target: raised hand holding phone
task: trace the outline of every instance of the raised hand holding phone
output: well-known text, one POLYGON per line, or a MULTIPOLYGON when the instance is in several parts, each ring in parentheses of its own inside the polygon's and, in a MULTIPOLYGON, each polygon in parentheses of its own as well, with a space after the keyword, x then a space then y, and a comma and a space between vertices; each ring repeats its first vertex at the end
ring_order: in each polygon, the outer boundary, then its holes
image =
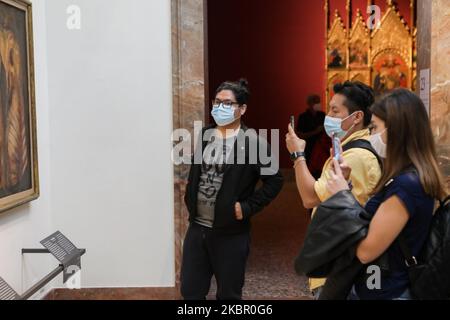
POLYGON ((343 190, 349 190, 350 188, 346 178, 345 178, 338 160, 337 160, 333 158, 333 164, 331 169, 330 170, 330 177, 327 181, 327 188, 331 195, 333 195, 343 190))
POLYGON ((294 128, 292 127, 292 123, 289 123, 288 128, 288 132, 286 135, 286 145, 289 152, 291 154, 294 152, 304 152, 306 145, 306 141, 303 140, 299 138, 295 132, 294 128))
POLYGON ((332 157, 339 162, 342 162, 342 152, 341 141, 339 137, 335 134, 333 134, 332 137, 332 157))
POLYGON ((350 179, 352 169, 349 167, 343 156, 343 151, 340 139, 335 135, 333 135, 332 140, 332 147, 331 151, 332 155, 332 166, 334 171, 334 166, 337 162, 340 168, 339 169, 346 180, 350 179))

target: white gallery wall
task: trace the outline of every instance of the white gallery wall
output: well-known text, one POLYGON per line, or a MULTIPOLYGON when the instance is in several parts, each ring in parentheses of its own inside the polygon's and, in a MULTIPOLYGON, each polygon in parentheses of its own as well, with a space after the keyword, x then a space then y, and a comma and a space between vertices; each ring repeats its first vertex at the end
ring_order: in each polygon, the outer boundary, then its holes
POLYGON ((53 226, 71 238, 77 246, 88 249, 83 261, 82 286, 87 287, 121 287, 174 286, 173 173, 170 154, 171 150, 172 111, 171 102, 171 27, 170 0, 46 0, 46 8, 50 113, 51 197, 53 226), (67 28, 67 20, 72 17, 66 10, 75 4, 80 10, 80 30, 67 28))
MULTIPOLYGON (((82 260, 83 268, 81 278, 83 287, 165 287, 174 285, 173 173, 170 154, 172 125, 171 44, 170 0, 34 0, 38 133, 41 188, 41 197, 36 201, 0 217, 0 274, 19 290, 33 282, 29 277, 39 278, 55 266, 56 261, 42 257, 21 259, 19 250, 24 246, 39 246, 38 242, 53 231, 60 230, 78 246, 88 249, 82 260), (66 22, 74 16, 66 10, 73 5, 80 9, 80 29, 69 29, 66 22)), ((59 280, 56 286, 63 286, 59 280)))

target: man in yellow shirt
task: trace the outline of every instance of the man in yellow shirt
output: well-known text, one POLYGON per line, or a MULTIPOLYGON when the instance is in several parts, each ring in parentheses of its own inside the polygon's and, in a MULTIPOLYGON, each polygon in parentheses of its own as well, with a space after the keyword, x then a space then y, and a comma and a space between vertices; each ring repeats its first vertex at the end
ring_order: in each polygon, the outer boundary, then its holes
MULTIPOLYGON (((369 140, 370 134, 368 129, 371 119, 370 108, 374 101, 374 94, 372 89, 363 83, 347 81, 334 87, 334 95, 330 102, 330 108, 324 124, 325 130, 330 137, 334 134, 340 138, 342 146, 345 150, 345 145, 356 140, 369 140)), ((306 142, 297 137, 293 129, 289 125, 289 132, 286 136, 287 147, 294 162, 297 186, 305 208, 311 209, 316 207, 331 196, 327 189, 327 182, 330 178, 330 172, 332 164, 332 158, 328 159, 324 166, 321 177, 316 181, 309 171, 305 161, 304 154, 306 142)), ((360 148, 352 148, 342 153, 342 158, 351 170, 349 181, 352 186, 352 192, 361 205, 365 204, 381 177, 381 169, 377 158, 371 151, 360 148)), ((320 293, 320 289, 325 283, 325 279, 310 279, 310 288, 316 297, 320 293)))

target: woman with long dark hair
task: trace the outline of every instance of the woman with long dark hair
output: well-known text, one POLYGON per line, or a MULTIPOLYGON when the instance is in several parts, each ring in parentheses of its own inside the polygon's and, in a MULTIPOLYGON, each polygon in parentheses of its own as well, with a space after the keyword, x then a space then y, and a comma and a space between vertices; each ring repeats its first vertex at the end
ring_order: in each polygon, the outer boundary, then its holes
MULTIPOLYGON (((389 264, 389 273, 382 273, 379 286, 369 287, 364 276, 355 280, 350 299, 411 299, 408 271, 403 253, 397 240, 400 235, 404 238, 413 255, 418 256, 425 243, 433 216, 435 200, 442 199, 446 196, 443 180, 438 165, 435 146, 429 119, 422 101, 413 93, 405 89, 397 89, 383 98, 372 106, 372 145, 384 159, 384 166, 381 179, 372 197, 365 206, 366 211, 373 215, 369 228, 367 237, 362 240, 357 247, 356 254, 359 260, 365 265, 369 265, 386 252, 389 264)), ((333 194, 350 188, 337 161, 335 161, 331 179, 328 184, 329 191, 333 194)))

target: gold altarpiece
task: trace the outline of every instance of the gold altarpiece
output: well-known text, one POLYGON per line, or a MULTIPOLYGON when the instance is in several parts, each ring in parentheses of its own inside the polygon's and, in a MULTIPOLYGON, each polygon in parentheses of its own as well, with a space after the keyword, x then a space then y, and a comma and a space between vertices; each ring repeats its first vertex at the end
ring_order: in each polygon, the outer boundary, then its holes
MULTIPOLYGON (((373 30, 369 30, 367 22, 360 13, 367 8, 356 8, 356 17, 352 22, 353 10, 351 0, 347 0, 346 6, 347 24, 344 23, 338 11, 334 12, 331 20, 330 17, 329 0, 325 0, 326 22, 326 93, 327 103, 332 98, 334 85, 347 80, 360 81, 373 87, 377 95, 381 95, 395 88, 402 87, 415 90, 416 76, 416 38, 417 30, 415 20, 415 0, 410 0, 410 11, 411 27, 406 23, 392 0, 387 0, 386 9, 378 23, 373 30)), ((368 6, 373 4, 372 0, 368 0, 368 6)))

